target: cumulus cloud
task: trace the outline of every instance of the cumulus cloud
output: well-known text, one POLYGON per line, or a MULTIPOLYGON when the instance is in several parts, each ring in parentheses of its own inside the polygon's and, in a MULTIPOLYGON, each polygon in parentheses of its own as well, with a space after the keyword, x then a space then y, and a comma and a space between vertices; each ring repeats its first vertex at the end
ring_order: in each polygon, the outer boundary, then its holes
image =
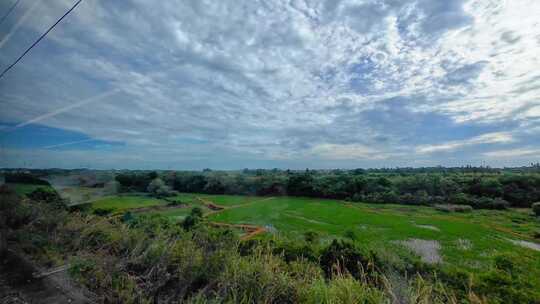
MULTIPOLYGON (((247 159, 255 166, 300 166, 303 159, 322 165, 365 166, 381 164, 383 158, 401 165, 438 163, 433 152, 474 150, 474 154, 461 155, 463 162, 503 145, 534 145, 530 139, 540 134, 536 126, 540 94, 539 30, 534 12, 540 12, 540 2, 533 0, 499 1, 495 0, 368 0, 314 1, 306 0, 257 2, 253 1, 187 1, 171 0, 156 2, 132 0, 128 1, 85 1, 19 64, 0 81, 0 122, 21 128, 36 124, 83 133, 92 139, 126 143, 126 150, 105 152, 91 161, 103 165, 105 157, 116 159, 117 153, 144 151, 188 167, 205 162, 224 167, 242 167, 247 159), (531 135, 520 136, 525 127, 531 135)), ((0 48, 0 63, 4 66, 10 62, 74 3, 70 0, 50 0, 47 4, 24 0, 0 30, 0 37, 10 37, 0 48)), ((52 160, 52 154, 66 152, 46 149, 52 160)), ((82 152, 70 156, 83 159, 82 152)))
POLYGON ((513 142, 514 139, 512 138, 511 134, 503 132, 496 133, 489 133, 474 137, 469 139, 457 141, 453 141, 441 144, 429 145, 423 145, 418 147, 417 150, 418 153, 430 153, 448 151, 452 151, 466 147, 471 146, 483 144, 508 143, 513 142))

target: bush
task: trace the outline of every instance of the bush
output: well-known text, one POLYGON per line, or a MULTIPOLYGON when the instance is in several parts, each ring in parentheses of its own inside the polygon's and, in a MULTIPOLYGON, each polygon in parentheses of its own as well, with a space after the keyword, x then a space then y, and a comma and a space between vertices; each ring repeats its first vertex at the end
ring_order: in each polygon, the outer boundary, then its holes
POLYGON ((357 240, 358 238, 358 237, 355 231, 351 229, 347 229, 344 233, 344 237, 353 241, 357 240))
POLYGON ((348 273, 357 278, 361 278, 369 269, 370 259, 365 255, 351 243, 343 241, 334 240, 331 244, 322 251, 320 260, 320 264, 327 277, 331 277, 337 274, 344 274, 348 273))
POLYGON ((68 211, 71 212, 86 212, 90 210, 91 210, 91 203, 82 203, 84 204, 80 204, 69 206, 68 211))
POLYGON ((473 291, 490 299, 494 303, 540 303, 540 293, 537 287, 532 283, 527 271, 520 262, 521 257, 514 255, 499 255, 494 258, 492 268, 488 271, 479 275, 473 287, 473 291))
POLYGON ((532 204, 532 209, 536 216, 540 216, 540 202, 537 202, 532 204))
POLYGON ((302 244, 297 242, 286 241, 282 242, 275 246, 273 253, 277 255, 282 256, 285 261, 288 262, 304 260, 313 261, 313 262, 317 261, 318 256, 312 246, 306 243, 302 244))
POLYGON ((499 210, 503 210, 507 209, 510 205, 508 202, 500 198, 495 198, 495 199, 487 197, 481 197, 473 200, 473 207, 477 209, 486 209, 499 210))
POLYGON ((434 206, 436 210, 444 212, 456 212, 465 213, 472 212, 473 208, 471 206, 467 205, 457 205, 447 204, 443 204, 441 205, 436 205, 434 206))
POLYGON ((66 207, 66 205, 62 198, 60 197, 56 191, 52 190, 47 190, 40 188, 38 188, 26 196, 31 200, 46 203, 57 209, 62 209, 66 207))
POLYGON ((187 231, 190 230, 198 224, 200 220, 200 218, 192 215, 191 214, 187 216, 182 223, 182 227, 187 231))
POLYGON ((452 195, 449 199, 449 203, 455 205, 469 205, 469 206, 474 204, 474 200, 469 196, 464 193, 458 193, 454 195, 452 195))
POLYGON ((180 206, 185 205, 185 203, 179 200, 165 199, 168 203, 167 202, 167 206, 180 206))
POLYGON ((198 218, 202 218, 203 214, 203 212, 201 208, 199 207, 194 207, 191 211, 191 215, 198 218))
POLYGON ((308 231, 304 233, 304 238, 306 242, 311 243, 317 243, 319 239, 320 235, 317 232, 313 231, 308 231))
POLYGON ((97 208, 93 210, 93 214, 100 216, 106 216, 110 214, 115 210, 111 208, 97 208))

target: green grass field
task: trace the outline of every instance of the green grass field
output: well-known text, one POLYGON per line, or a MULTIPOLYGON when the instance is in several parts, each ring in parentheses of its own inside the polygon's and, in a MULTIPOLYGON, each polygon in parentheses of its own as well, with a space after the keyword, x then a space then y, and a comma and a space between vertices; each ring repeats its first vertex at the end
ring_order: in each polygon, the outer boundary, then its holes
MULTIPOLYGON (((123 194, 125 195, 107 196, 93 202, 91 205, 93 209, 101 208, 104 209, 112 209, 117 212, 140 208, 158 206, 166 206, 170 203, 168 201, 147 196, 141 195, 137 195, 123 194)), ((170 201, 178 201, 187 205, 184 207, 174 208, 162 210, 152 210, 147 212, 147 214, 157 214, 162 215, 177 221, 182 220, 190 213, 192 208, 197 207, 201 208, 205 214, 211 210, 207 208, 196 198, 198 195, 181 193, 183 194, 170 198, 166 199, 170 201)))
POLYGON ((142 196, 137 196, 124 195, 120 196, 111 196, 105 197, 92 203, 92 208, 95 209, 99 208, 108 209, 112 209, 116 211, 126 210, 136 208, 148 207, 161 205, 165 205, 168 203, 162 200, 150 197, 142 196))
POLYGON ((236 195, 215 195, 201 194, 196 196, 201 198, 212 202, 218 205, 226 207, 241 205, 255 201, 261 200, 261 197, 246 196, 236 195))
MULTIPOLYGON (((309 198, 281 197, 265 198, 244 196, 188 194, 183 193, 173 198, 168 199, 184 202, 187 207, 152 211, 148 214, 159 214, 176 221, 183 220, 195 206, 202 208, 209 221, 222 222, 234 224, 250 224, 268 227, 274 233, 287 238, 302 239, 305 232, 312 231, 319 233, 323 242, 353 234, 360 245, 373 248, 385 248, 392 251, 399 251, 404 249, 398 242, 413 239, 429 240, 439 242, 443 264, 459 266, 471 270, 483 268, 498 253, 518 253, 540 278, 540 252, 512 243, 511 240, 538 242, 534 238, 535 232, 540 231, 540 221, 530 214, 530 210, 491 211, 487 210, 476 210, 470 213, 445 213, 430 207, 397 205, 378 205, 309 198), (209 210, 197 197, 229 208, 217 212, 209 210)), ((123 195, 106 197, 92 204, 92 208, 111 208, 116 211, 167 204, 166 201, 144 196, 123 195)))
POLYGON ((358 242, 366 246, 395 248, 396 242, 411 239, 434 240, 439 242, 443 261, 470 269, 481 267, 495 254, 503 252, 518 252, 524 257, 529 258, 530 265, 540 272, 540 252, 513 244, 510 240, 531 240, 533 232, 540 229, 540 222, 532 216, 519 211, 477 211, 467 214, 443 213, 428 207, 393 205, 374 205, 357 203, 353 204, 338 201, 304 198, 283 197, 262 201, 257 201, 251 204, 229 209, 210 215, 208 220, 238 224, 250 224, 274 227, 278 234, 291 238, 301 238, 305 231, 316 231, 327 239, 343 237, 347 231, 354 231, 358 242))
MULTIPOLYGON (((185 217, 189 215, 193 207, 194 206, 188 206, 190 207, 182 208, 170 209, 164 210, 152 211, 147 214, 158 214, 166 217, 175 221, 180 221, 184 219, 185 217)), ((203 209, 204 213, 205 209, 203 209)))

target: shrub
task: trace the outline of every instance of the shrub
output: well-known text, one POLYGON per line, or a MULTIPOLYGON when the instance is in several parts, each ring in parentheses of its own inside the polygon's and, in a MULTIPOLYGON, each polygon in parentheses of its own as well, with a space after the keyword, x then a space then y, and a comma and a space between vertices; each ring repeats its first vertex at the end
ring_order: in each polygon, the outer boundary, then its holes
POLYGON ((91 210, 91 203, 82 203, 84 204, 80 204, 69 206, 68 209, 69 212, 86 212, 90 210, 91 210))
POLYGON ((168 202, 167 205, 168 206, 180 206, 185 205, 185 203, 179 200, 164 199, 168 202))
POLYGON ((472 205, 474 204, 474 200, 469 196, 464 193, 456 193, 458 194, 452 195, 449 199, 449 203, 456 205, 472 205))
POLYGON ((491 209, 500 210, 505 210, 509 208, 510 207, 510 203, 503 199, 499 198, 495 198, 492 202, 491 207, 491 209))
POLYGON ((540 303, 540 293, 537 287, 532 283, 527 271, 520 262, 521 258, 516 255, 499 255, 494 258, 492 268, 488 271, 479 275, 476 279, 473 287, 473 291, 478 294, 488 298, 490 303, 540 303))
POLYGON ((447 204, 443 204, 441 205, 436 205, 434 206, 436 210, 444 212, 456 212, 465 213, 472 212, 473 208, 471 206, 467 205, 457 205, 447 204))
POLYGON ((495 198, 495 199, 487 197, 479 197, 481 198, 474 199, 473 202, 473 207, 477 209, 485 209, 500 210, 504 210, 508 208, 510 204, 506 201, 500 198, 495 198))
POLYGON ((331 244, 322 251, 320 260, 320 264, 327 277, 331 277, 336 274, 341 274, 350 273, 354 278, 359 278, 369 270, 370 259, 351 243, 343 241, 334 240, 331 244))
POLYGON ((131 223, 134 219, 134 217, 132 213, 128 211, 126 212, 122 215, 121 220, 123 223, 127 223, 127 224, 131 223))
POLYGON ((358 237, 355 231, 351 229, 347 229, 344 233, 344 237, 353 241, 357 240, 358 237))
POLYGON ((187 231, 190 230, 198 224, 200 220, 199 219, 201 218, 191 215, 191 214, 187 216, 182 223, 182 227, 187 231))
POLYGON ((540 202, 537 202, 532 204, 532 208, 533 212, 537 215, 535 216, 540 216, 540 202))
POLYGON ((309 244, 287 241, 281 242, 277 245, 275 247, 273 251, 274 254, 282 256, 286 262, 297 261, 302 260, 317 261, 317 256, 315 250, 309 244))
POLYGON ((93 210, 93 214, 100 216, 106 216, 112 213, 115 210, 112 208, 97 208, 93 210))
POLYGON ((50 204, 52 207, 60 209, 67 207, 63 200, 58 194, 56 191, 52 190, 46 190, 42 188, 38 188, 26 196, 31 200, 45 203, 50 204))
POLYGON ((195 217, 201 218, 203 216, 203 212, 201 208, 199 207, 194 207, 191 211, 191 215, 195 217))
POLYGON ((314 231, 308 231, 304 233, 304 239, 309 243, 317 243, 320 237, 318 233, 314 231))

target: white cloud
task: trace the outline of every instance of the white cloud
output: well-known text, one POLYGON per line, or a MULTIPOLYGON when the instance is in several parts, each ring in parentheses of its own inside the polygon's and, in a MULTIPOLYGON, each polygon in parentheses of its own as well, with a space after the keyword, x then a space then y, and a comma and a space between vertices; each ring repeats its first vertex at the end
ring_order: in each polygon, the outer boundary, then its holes
POLYGON ((514 140, 511 134, 503 132, 499 132, 497 133, 489 133, 474 137, 469 139, 449 142, 443 144, 425 145, 420 146, 416 149, 418 153, 432 153, 448 151, 454 151, 465 147, 483 144, 491 144, 510 143, 514 141, 514 140))
MULTIPOLYGON (((219 151, 212 158, 250 155, 264 159, 296 160, 307 155, 330 159, 352 159, 379 160, 384 156, 409 155, 407 162, 440 151, 458 151, 463 148, 490 143, 520 143, 518 126, 530 126, 537 120, 540 85, 539 29, 535 12, 540 13, 540 2, 532 0, 499 1, 493 0, 329 1, 270 1, 263 4, 255 1, 226 1, 210 2, 170 0, 156 2, 132 0, 128 1, 85 1, 13 70, 0 81, 1 121, 25 127, 32 122, 79 132, 99 140, 122 142, 140 149, 144 145, 182 151, 187 142, 198 142, 191 152, 195 158, 200 150, 219 151), (375 118, 367 123, 361 113, 382 111, 392 107, 411 111, 404 122, 395 117, 378 124, 375 118), (463 140, 453 129, 474 124, 481 136, 463 140), (422 134, 435 119, 444 120, 446 129, 441 129, 438 136, 422 134), (406 100, 407 105, 389 104, 385 101, 395 99, 406 100), (425 119, 431 113, 433 120, 425 119)), ((67 0, 51 0, 24 22, 2 49, 0 63, 7 63, 73 4, 67 0)), ((27 2, 11 22, 14 26, 32 6, 27 2)))
POLYGON ((381 152, 367 146, 350 144, 345 145, 331 144, 320 144, 312 148, 308 154, 313 157, 324 159, 337 160, 347 160, 364 159, 373 160, 384 159, 388 157, 384 155, 381 152))
POLYGON ((533 156, 537 157, 540 156, 540 149, 520 148, 516 148, 518 149, 499 150, 495 151, 491 151, 483 153, 484 156, 491 158, 498 159, 502 159, 509 158, 511 159, 519 157, 528 156, 533 156))

